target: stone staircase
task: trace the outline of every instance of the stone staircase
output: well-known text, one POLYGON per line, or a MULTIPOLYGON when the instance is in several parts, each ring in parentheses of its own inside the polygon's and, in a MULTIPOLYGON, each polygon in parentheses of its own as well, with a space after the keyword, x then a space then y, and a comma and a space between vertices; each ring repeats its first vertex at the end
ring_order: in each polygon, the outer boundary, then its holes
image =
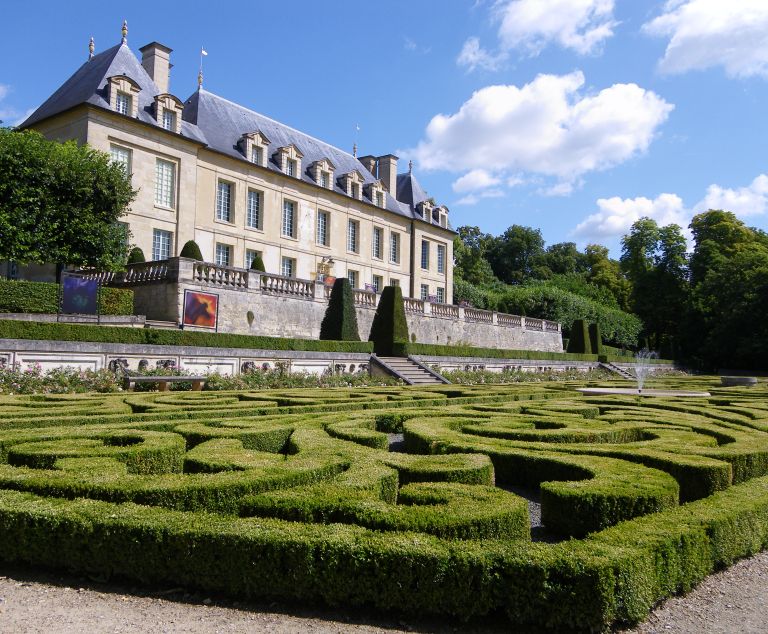
POLYGON ((451 383, 449 381, 423 364, 410 357, 406 358, 402 357, 381 357, 376 355, 372 355, 371 360, 371 365, 375 365, 387 372, 389 374, 404 381, 408 385, 438 385, 451 383))
POLYGON ((598 366, 602 368, 625 379, 635 381, 636 379, 635 375, 627 370, 609 362, 600 362, 598 366))

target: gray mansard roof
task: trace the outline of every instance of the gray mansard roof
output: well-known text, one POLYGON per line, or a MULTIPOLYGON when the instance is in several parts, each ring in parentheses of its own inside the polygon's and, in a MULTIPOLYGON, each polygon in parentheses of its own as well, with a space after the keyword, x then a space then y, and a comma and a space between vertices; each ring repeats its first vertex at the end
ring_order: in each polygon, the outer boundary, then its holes
MULTIPOLYGON (((268 170, 281 171, 272 157, 278 148, 293 145, 303 154, 301 180, 315 184, 308 170, 315 161, 329 159, 334 166, 334 191, 345 195, 339 184, 338 177, 355 170, 363 176, 365 185, 377 180, 354 155, 200 88, 184 102, 181 126, 181 136, 205 145, 210 149, 245 161, 238 144, 244 134, 259 131, 269 140, 268 170)), ((84 103, 111 110, 109 102, 109 78, 125 75, 137 83, 141 89, 138 95, 138 119, 145 124, 160 126, 153 115, 154 98, 161 92, 127 44, 122 43, 100 53, 85 63, 20 126, 26 128, 84 103)), ((412 174, 408 173, 397 175, 397 191, 394 196, 386 194, 386 207, 389 211, 408 218, 422 220, 415 206, 428 198, 412 174)), ((371 202, 364 194, 364 200, 371 202)))

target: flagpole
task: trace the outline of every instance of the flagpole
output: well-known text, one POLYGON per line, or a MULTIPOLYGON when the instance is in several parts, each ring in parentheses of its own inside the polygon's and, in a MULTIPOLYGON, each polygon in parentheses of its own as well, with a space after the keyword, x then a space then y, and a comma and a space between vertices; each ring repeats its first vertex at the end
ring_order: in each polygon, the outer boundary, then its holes
POLYGON ((201 46, 200 53, 200 62, 198 78, 198 85, 200 89, 202 87, 203 79, 203 57, 207 55, 207 51, 201 46))

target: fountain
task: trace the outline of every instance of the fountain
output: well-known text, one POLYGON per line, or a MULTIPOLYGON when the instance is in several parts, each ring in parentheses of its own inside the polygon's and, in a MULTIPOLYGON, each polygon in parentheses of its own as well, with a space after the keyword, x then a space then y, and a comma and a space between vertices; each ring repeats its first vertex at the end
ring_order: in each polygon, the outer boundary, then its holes
POLYGON ((647 377, 652 374, 655 368, 652 363, 652 359, 658 359, 658 354, 646 348, 637 353, 635 357, 634 372, 637 383, 637 394, 642 395, 643 386, 647 377))

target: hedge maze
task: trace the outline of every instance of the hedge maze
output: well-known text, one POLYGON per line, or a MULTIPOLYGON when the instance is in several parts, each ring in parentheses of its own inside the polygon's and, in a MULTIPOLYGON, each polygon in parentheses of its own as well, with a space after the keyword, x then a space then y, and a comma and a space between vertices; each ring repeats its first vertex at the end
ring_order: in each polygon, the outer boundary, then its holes
POLYGON ((66 568, 82 574, 123 577, 147 583, 180 585, 240 597, 357 606, 421 615, 440 614, 466 619, 502 614, 513 623, 560 630, 593 631, 642 620, 658 600, 689 589, 713 571, 768 546, 768 391, 764 384, 754 388, 722 388, 698 379, 667 380, 666 386, 710 390, 709 399, 664 399, 617 396, 583 397, 565 384, 197 393, 183 392, 84 396, 56 395, 0 398, 0 560, 66 568), (542 526, 531 527, 525 490, 540 499, 542 526), (391 434, 404 434, 398 451, 390 451, 391 434))

